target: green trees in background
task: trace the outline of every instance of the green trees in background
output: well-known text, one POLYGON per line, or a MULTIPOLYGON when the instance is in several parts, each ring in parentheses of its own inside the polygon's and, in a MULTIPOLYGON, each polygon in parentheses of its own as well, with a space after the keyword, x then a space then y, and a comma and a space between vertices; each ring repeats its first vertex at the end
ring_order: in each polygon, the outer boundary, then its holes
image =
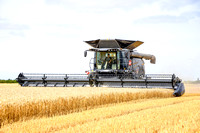
POLYGON ((7 80, 1 80, 0 78, 0 83, 18 83, 16 82, 18 81, 9 79, 7 80))

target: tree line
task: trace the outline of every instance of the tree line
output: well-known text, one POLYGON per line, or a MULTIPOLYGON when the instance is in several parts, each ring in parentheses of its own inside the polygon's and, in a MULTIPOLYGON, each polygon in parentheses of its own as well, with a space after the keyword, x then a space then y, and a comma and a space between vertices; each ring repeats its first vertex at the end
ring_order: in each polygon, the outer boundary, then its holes
POLYGON ((4 80, 0 79, 0 83, 17 83, 17 81, 15 80, 10 79, 6 80, 4 80))

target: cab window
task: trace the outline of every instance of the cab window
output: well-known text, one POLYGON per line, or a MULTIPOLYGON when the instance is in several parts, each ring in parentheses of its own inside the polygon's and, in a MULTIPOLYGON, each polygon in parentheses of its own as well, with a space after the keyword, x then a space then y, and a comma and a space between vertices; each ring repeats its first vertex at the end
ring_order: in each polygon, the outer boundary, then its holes
POLYGON ((117 52, 97 52, 96 61, 97 65, 97 69, 101 69, 103 70, 108 69, 112 69, 116 70, 117 68, 116 53, 117 52))

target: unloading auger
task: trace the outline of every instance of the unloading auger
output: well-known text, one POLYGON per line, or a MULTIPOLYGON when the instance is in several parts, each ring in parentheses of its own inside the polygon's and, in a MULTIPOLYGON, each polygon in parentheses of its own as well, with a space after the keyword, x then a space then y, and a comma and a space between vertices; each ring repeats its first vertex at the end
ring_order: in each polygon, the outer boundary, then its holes
POLYGON ((22 86, 49 87, 94 87, 119 87, 142 88, 161 88, 174 89, 173 96, 180 96, 184 94, 185 90, 184 85, 180 79, 173 74, 145 74, 144 63, 143 59, 148 60, 154 65, 156 61, 155 55, 145 54, 139 53, 133 50, 134 49, 144 43, 140 41, 125 40, 117 39, 107 40, 103 40, 97 39, 99 40, 84 41, 89 44, 92 48, 84 52, 84 56, 86 57, 88 51, 94 52, 94 57, 90 61, 91 70, 85 72, 88 74, 47 74, 25 73, 20 73, 17 79, 18 83, 22 86))

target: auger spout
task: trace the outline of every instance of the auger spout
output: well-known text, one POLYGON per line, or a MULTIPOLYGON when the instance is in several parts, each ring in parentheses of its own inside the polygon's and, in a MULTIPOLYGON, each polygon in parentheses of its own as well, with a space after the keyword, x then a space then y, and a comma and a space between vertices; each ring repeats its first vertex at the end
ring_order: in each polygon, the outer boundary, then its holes
POLYGON ((156 57, 153 55, 149 54, 145 54, 136 52, 132 52, 131 55, 131 57, 136 58, 144 58, 146 60, 150 60, 151 63, 154 64, 156 63, 156 57))

